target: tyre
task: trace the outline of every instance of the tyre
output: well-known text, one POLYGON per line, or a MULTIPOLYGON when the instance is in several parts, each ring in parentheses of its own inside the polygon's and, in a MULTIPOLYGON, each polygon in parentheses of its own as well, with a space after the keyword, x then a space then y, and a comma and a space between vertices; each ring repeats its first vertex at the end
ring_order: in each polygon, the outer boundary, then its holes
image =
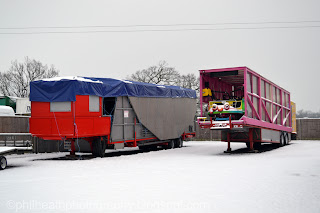
POLYGON ((288 145, 289 143, 289 138, 288 133, 284 133, 284 145, 288 145))
POLYGON ((4 156, 0 156, 0 170, 4 170, 7 166, 7 161, 5 157, 4 156))
POLYGON ((182 138, 179 138, 174 140, 175 142, 175 148, 181 148, 183 146, 183 142, 182 138))
POLYGON ((93 140, 92 145, 93 151, 92 149, 92 154, 96 157, 102 157, 100 158, 104 157, 106 148, 106 142, 103 138, 102 140, 99 138, 97 138, 93 140))
POLYGON ((178 139, 180 140, 180 144, 179 148, 182 148, 183 146, 183 142, 182 138, 178 139))
POLYGON ((279 148, 280 147, 281 147, 285 145, 285 138, 283 133, 281 133, 280 138, 279 148))
POLYGON ((171 149, 175 148, 175 140, 171 140, 168 142, 167 149, 171 149))

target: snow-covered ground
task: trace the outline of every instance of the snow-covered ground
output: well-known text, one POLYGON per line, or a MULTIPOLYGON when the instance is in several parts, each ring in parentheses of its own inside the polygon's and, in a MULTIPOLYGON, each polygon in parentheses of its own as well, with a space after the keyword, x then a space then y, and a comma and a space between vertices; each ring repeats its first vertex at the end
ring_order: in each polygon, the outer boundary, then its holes
POLYGON ((178 149, 143 152, 136 149, 127 149, 123 151, 108 151, 105 158, 93 158, 87 155, 83 156, 83 160, 70 160, 63 158, 67 153, 8 155, 8 168, 0 172, 0 212, 147 212, 260 212, 305 212, 320 212, 320 141, 294 141, 288 146, 259 153, 246 153, 243 149, 245 144, 232 143, 233 150, 241 149, 231 154, 222 153, 226 148, 226 143, 212 141, 184 142, 185 147, 178 149))

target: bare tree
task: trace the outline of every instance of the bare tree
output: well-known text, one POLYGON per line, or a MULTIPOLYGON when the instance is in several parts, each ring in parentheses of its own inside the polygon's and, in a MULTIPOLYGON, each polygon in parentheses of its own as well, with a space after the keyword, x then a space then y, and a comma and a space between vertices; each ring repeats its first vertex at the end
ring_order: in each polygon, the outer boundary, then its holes
POLYGON ((167 85, 171 85, 182 86, 180 87, 196 90, 197 98, 197 113, 199 114, 200 111, 199 102, 200 93, 199 84, 200 81, 198 76, 197 78, 195 74, 190 74, 182 75, 176 70, 172 67, 168 67, 168 64, 164 61, 160 61, 159 65, 157 66, 153 66, 146 69, 140 70, 136 72, 130 76, 127 77, 128 80, 131 80, 141 82, 158 84, 167 85))
POLYGON ((180 75, 178 85, 184 88, 192 89, 198 91, 199 89, 199 77, 195 77, 197 76, 194 74, 187 74, 185 75, 180 75))
POLYGON ((177 85, 179 77, 179 72, 174 69, 176 68, 170 67, 169 67, 167 63, 164 61, 160 61, 158 65, 159 66, 152 66, 146 69, 140 70, 128 77, 128 80, 131 80, 141 82, 157 84, 168 85, 177 85))
POLYGON ((192 89, 197 91, 197 96, 199 93, 199 78, 198 76, 197 78, 195 74, 190 74, 182 75, 174 68, 173 67, 169 67, 167 63, 164 61, 160 61, 158 66, 152 66, 146 69, 140 70, 131 75, 126 78, 130 80, 141 82, 158 84, 165 85, 171 85, 180 86, 184 88, 192 89))
POLYGON ((296 117, 299 118, 320 118, 320 112, 314 112, 307 110, 307 111, 302 109, 300 110, 298 110, 296 114, 296 117))
POLYGON ((47 65, 43 65, 40 61, 36 61, 35 59, 30 59, 26 57, 24 62, 19 62, 16 60, 11 62, 11 66, 7 72, 0 72, 0 92, 4 95, 10 96, 25 97, 29 97, 29 88, 30 82, 36 80, 44 78, 49 78, 53 77, 58 76, 59 72, 52 64, 49 68, 47 65))

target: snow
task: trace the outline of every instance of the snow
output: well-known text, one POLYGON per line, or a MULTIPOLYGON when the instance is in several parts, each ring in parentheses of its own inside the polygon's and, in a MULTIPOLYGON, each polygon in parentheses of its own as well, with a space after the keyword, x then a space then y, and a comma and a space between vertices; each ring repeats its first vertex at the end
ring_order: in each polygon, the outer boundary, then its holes
POLYGON ((3 153, 14 151, 17 150, 26 151, 30 150, 28 151, 32 150, 32 147, 10 147, 6 146, 8 147, 0 147, 0 154, 3 153))
POLYGON ((127 84, 133 84, 133 82, 131 81, 118 78, 111 78, 115 80, 121 81, 127 84))
POLYGON ((9 106, 0 106, 0 116, 15 116, 13 108, 12 108, 9 106))
POLYGON ((129 84, 134 84, 130 81, 126 80, 120 80, 123 82, 129 84))
POLYGON ((65 158, 67 153, 54 153, 13 155, 7 156, 8 162, 8 168, 0 172, 0 184, 1 192, 0 213, 11 212, 235 212, 239 213, 244 212, 291 212, 318 212, 320 208, 320 141, 294 141, 288 146, 270 150, 268 145, 263 145, 265 151, 260 153, 246 153, 242 143, 234 143, 230 144, 235 153, 229 154, 223 153, 228 144, 215 141, 184 142, 184 147, 180 149, 162 150, 147 152, 142 152, 135 148, 128 148, 123 151, 107 151, 105 158, 94 158, 90 155, 82 155, 82 160, 69 160, 65 158))
POLYGON ((56 77, 44 79, 41 79, 41 81, 54 81, 69 80, 74 80, 86 82, 95 83, 101 83, 101 84, 104 82, 97 80, 96 81, 89 79, 77 76, 66 76, 64 77, 56 77))

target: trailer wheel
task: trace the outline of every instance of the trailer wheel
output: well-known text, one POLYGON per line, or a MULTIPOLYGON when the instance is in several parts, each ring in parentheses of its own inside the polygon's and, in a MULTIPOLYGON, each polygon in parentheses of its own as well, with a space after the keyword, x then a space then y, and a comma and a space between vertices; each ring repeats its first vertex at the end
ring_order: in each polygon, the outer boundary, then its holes
POLYGON ((7 161, 5 157, 4 156, 0 156, 0 170, 4 170, 7 166, 7 161))
POLYGON ((183 142, 182 138, 178 138, 177 141, 177 147, 179 148, 183 147, 183 142))
POLYGON ((182 139, 180 138, 178 138, 174 140, 175 144, 174 148, 181 148, 182 146, 182 139))
POLYGON ((183 141, 184 140, 180 139, 181 140, 181 144, 180 148, 184 147, 183 146, 183 141))
POLYGON ((171 140, 168 142, 167 149, 174 149, 175 147, 175 140, 171 140))
POLYGON ((280 136, 280 141, 279 146, 281 147, 285 145, 285 140, 284 135, 282 132, 280 136))
POLYGON ((284 132, 283 135, 284 133, 284 145, 288 145, 289 142, 288 133, 284 132))
POLYGON ((92 154, 96 157, 102 157, 100 158, 104 157, 106 148, 106 142, 103 138, 102 140, 99 138, 97 138, 93 140, 92 145, 92 154))

